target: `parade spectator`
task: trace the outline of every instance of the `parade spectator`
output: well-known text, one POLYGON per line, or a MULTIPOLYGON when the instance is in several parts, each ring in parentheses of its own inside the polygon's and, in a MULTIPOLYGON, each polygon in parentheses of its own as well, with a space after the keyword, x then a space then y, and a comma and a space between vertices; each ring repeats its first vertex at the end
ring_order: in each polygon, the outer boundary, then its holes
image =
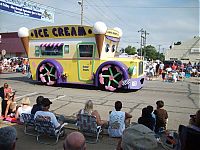
POLYGON ((166 130, 167 121, 168 119, 168 115, 167 111, 163 108, 164 106, 164 102, 161 100, 160 100, 156 102, 157 108, 154 112, 154 113, 156 117, 156 123, 155 132, 158 132, 162 130, 166 130))
POLYGON ((142 109, 142 116, 138 119, 138 123, 141 124, 145 125, 147 127, 153 131, 154 131, 155 127, 155 122, 156 124, 155 119, 154 117, 153 119, 150 109, 147 109, 151 107, 146 108, 148 107, 146 107, 142 109))
POLYGON ((147 127, 141 124, 137 124, 129 127, 124 130, 122 137, 119 141, 117 145, 117 146, 116 150, 152 150, 166 150, 166 147, 158 141, 157 140, 155 136, 155 133, 147 127))
POLYGON ((5 100, 6 98, 7 100, 7 104, 5 112, 5 118, 9 116, 7 115, 11 115, 11 117, 14 117, 16 112, 17 107, 15 99, 15 93, 12 94, 12 96, 9 92, 8 94, 7 92, 5 100))
POLYGON ((31 113, 32 106, 31 108, 30 103, 29 97, 24 97, 22 100, 21 105, 22 106, 18 108, 16 114, 15 118, 20 120, 20 122, 24 122, 23 118, 21 116, 22 113, 32 114, 31 113))
POLYGON ((12 93, 12 88, 7 84, 9 83, 4 83, 4 98, 7 92, 8 93, 12 93))
POLYGON ((51 121, 57 129, 58 128, 59 128, 64 121, 59 120, 59 122, 57 119, 54 113, 49 111, 50 107, 50 105, 53 103, 47 98, 43 98, 41 103, 42 105, 42 109, 41 111, 37 111, 34 116, 34 118, 37 118, 38 114, 40 116, 49 117, 51 121))
POLYGON ((200 108, 196 113, 195 115, 190 115, 190 119, 189 126, 190 127, 194 129, 195 129, 195 130, 200 132, 200 108))
POLYGON ((64 150, 86 150, 86 145, 85 138, 83 134, 79 132, 73 132, 69 134, 66 138, 63 144, 63 146, 64 150))
POLYGON ((166 73, 165 69, 163 70, 162 71, 162 77, 163 83, 165 81, 166 77, 166 73))
POLYGON ((173 67, 171 67, 173 71, 176 71, 177 67, 177 66, 174 62, 172 66, 173 67))
POLYGON ((37 111, 41 111, 42 109, 42 101, 44 97, 42 96, 38 96, 36 100, 36 104, 34 104, 32 110, 31 109, 31 114, 35 114, 37 111))
POLYGON ((15 150, 16 145, 17 133, 15 128, 11 126, 7 126, 7 127, 0 128, 0 150, 15 150))
POLYGON ((82 109, 78 112, 81 114, 86 114, 91 115, 96 117, 97 125, 102 126, 104 125, 105 126, 109 123, 105 120, 102 120, 100 116, 100 115, 97 110, 93 110, 93 102, 90 100, 88 100, 85 104, 85 105, 84 109, 82 109))
POLYGON ((112 110, 110 114, 109 115, 109 123, 108 132, 110 137, 121 137, 124 130, 126 126, 130 124, 130 120, 132 117, 133 116, 129 114, 129 113, 121 111, 122 107, 122 102, 120 101, 116 101, 115 104, 115 109, 113 112, 112 110))

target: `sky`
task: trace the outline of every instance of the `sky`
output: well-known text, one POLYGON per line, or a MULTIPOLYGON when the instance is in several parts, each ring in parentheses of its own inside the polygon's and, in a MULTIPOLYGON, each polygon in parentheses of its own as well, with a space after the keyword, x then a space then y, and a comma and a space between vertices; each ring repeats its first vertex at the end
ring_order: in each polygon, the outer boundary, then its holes
MULTIPOLYGON (((129 45, 138 48, 140 47, 140 34, 139 30, 143 28, 148 33, 146 41, 147 45, 153 45, 157 50, 160 46, 161 52, 166 51, 172 43, 180 41, 183 42, 189 40, 195 36, 199 36, 200 25, 199 24, 200 17, 199 16, 200 11, 199 10, 199 0, 83 0, 83 24, 92 26, 95 22, 100 21, 104 22, 108 28, 118 27, 122 29, 123 33, 120 43, 119 48, 124 48, 129 45)), ((17 31, 21 27, 26 27, 30 29, 43 26, 62 25, 71 24, 80 24, 80 18, 81 7, 78 3, 78 0, 30 0, 44 6, 48 6, 48 8, 54 12, 54 23, 47 22, 26 17, 18 16, 7 13, 0 11, 0 32, 13 32, 17 31)))

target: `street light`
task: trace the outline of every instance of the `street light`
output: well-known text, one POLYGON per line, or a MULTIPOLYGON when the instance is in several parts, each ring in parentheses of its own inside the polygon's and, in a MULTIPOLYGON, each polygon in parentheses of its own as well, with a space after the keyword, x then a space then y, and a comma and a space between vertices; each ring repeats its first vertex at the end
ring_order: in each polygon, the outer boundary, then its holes
POLYGON ((78 3, 81 7, 81 26, 83 23, 83 0, 79 1, 78 2, 78 3))

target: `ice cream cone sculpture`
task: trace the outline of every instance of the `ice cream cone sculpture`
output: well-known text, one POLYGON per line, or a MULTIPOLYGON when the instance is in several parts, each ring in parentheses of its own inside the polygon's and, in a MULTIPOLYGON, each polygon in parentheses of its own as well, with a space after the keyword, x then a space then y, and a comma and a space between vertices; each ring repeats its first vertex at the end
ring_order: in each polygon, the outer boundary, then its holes
POLYGON ((21 39, 23 45, 25 49, 27 56, 29 52, 29 30, 27 28, 23 27, 21 27, 18 31, 18 35, 21 39))
POLYGON ((95 33, 95 37, 98 53, 99 51, 99 56, 101 53, 102 49, 105 36, 105 34, 107 30, 107 26, 102 22, 96 22, 94 25, 93 30, 94 35, 95 33))

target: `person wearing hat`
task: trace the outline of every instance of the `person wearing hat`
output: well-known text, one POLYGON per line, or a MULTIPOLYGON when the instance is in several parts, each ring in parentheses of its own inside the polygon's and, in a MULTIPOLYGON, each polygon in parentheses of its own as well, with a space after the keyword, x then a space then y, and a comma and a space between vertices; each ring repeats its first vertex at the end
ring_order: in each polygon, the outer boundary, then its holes
POLYGON ((137 124, 129 127, 124 130, 122 137, 118 144, 116 149, 119 150, 164 150, 166 149, 166 145, 165 147, 160 141, 159 143, 155 136, 155 134, 152 130, 145 126, 141 124, 137 124))
POLYGON ((30 105, 30 101, 29 97, 24 97, 21 102, 21 107, 18 108, 16 114, 15 118, 18 119, 19 117, 20 122, 24 122, 23 118, 21 116, 22 112, 23 113, 31 114, 31 111, 32 107, 30 105))
POLYGON ((53 113, 49 111, 50 107, 50 105, 53 103, 47 98, 43 98, 41 102, 42 108, 42 110, 41 111, 37 111, 34 116, 34 120, 39 114, 39 116, 43 116, 51 118, 51 121, 57 129, 58 128, 60 127, 60 124, 57 119, 54 113, 53 113))

